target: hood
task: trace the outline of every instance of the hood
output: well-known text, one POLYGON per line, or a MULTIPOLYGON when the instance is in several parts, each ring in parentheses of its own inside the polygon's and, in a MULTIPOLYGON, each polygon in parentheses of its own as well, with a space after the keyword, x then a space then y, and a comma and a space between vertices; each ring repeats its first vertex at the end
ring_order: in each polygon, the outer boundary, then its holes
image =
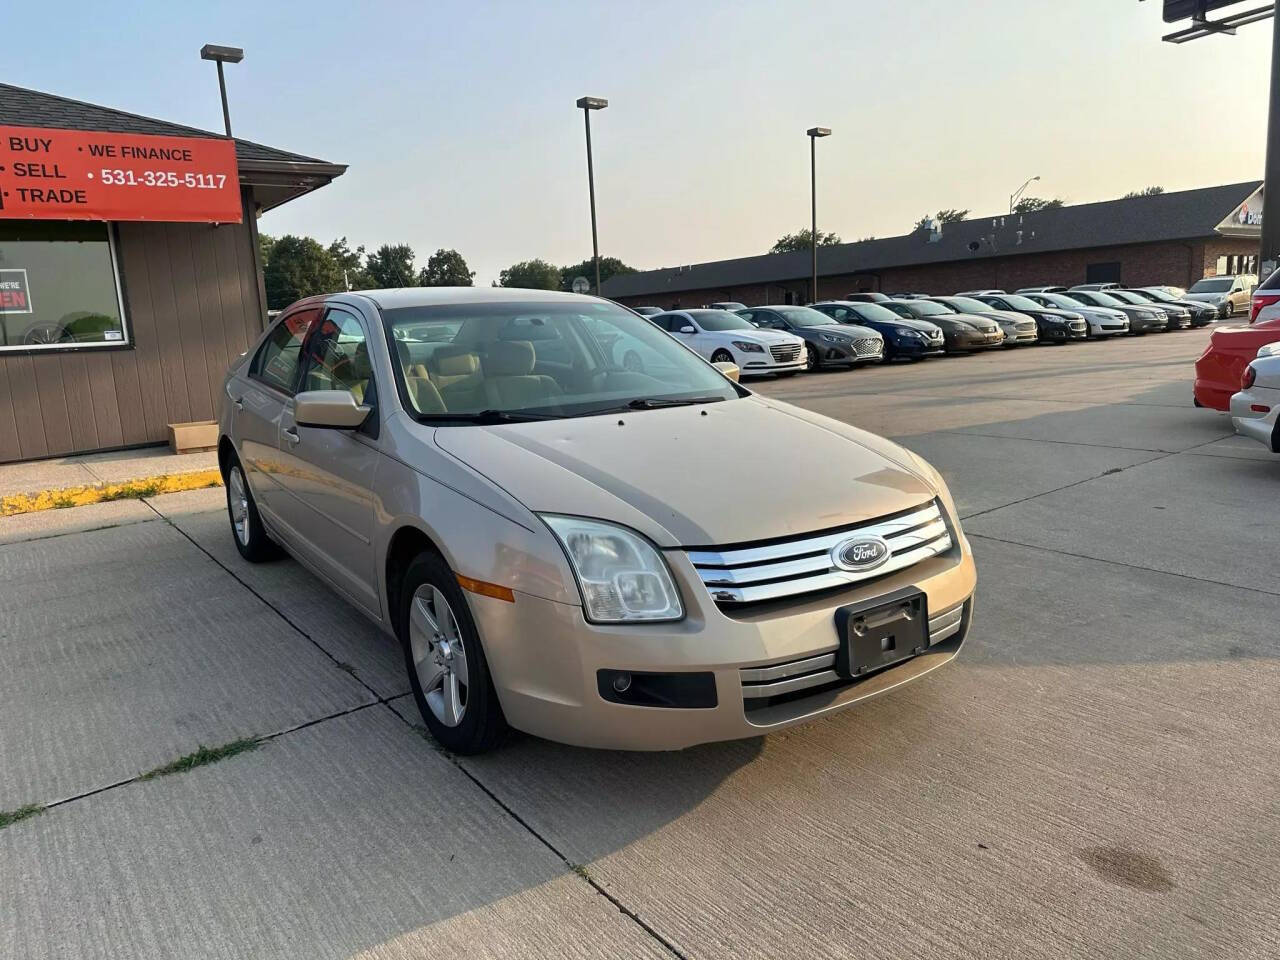
POLYGON ((747 330, 707 331, 707 334, 723 338, 727 340, 740 340, 759 344, 765 346, 796 342, 798 338, 788 332, 760 329, 751 329, 747 330))
POLYGON ((1034 319, 1028 315, 1019 312, 993 309, 979 314, 961 314, 962 317, 973 316, 990 319, 1000 323, 1011 323, 1015 324, 1034 323, 1034 319))
POLYGON ((1059 320, 1067 321, 1075 319, 1083 319, 1084 316, 1082 311, 1070 310, 1063 308, 1044 307, 1039 312, 1048 317, 1059 320))
POLYGON ((1119 309, 1115 308, 1095 306, 1082 306, 1076 311, 1088 318, 1091 317, 1103 320, 1122 320, 1127 319, 1126 315, 1119 309))
POLYGON ((501 487, 531 510, 592 517, 634 527, 663 547, 724 545, 811 532, 857 523, 926 503, 936 494, 904 449, 857 428, 766 398, 752 396, 713 404, 519 424, 436 428, 433 439, 439 447, 501 487), (743 464, 751 464, 749 480, 744 478, 743 464))
POLYGON ((1183 299, 1196 302, 1217 304, 1227 299, 1228 294, 1226 292, 1204 293, 1195 293, 1189 292, 1185 294, 1183 299))

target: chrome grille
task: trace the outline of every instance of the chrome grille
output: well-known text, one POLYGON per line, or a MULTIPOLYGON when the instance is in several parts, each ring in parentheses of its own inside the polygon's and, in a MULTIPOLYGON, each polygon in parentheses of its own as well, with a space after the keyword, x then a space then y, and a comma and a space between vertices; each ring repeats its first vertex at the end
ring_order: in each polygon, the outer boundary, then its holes
MULTIPOLYGON (((765 698, 780 696, 838 681, 843 677, 835 670, 836 652, 832 650, 794 660, 762 667, 743 668, 739 670, 743 697, 748 702, 765 698)), ((960 605, 929 618, 928 642, 931 646, 949 638, 959 631, 962 623, 964 607, 960 605)))
POLYGON ((862 338, 853 341, 854 350, 856 355, 861 356, 877 356, 882 354, 883 350, 883 340, 879 338, 862 338))
POLYGON ((836 531, 763 545, 706 550, 691 550, 686 553, 714 600, 722 604, 737 604, 784 598, 819 590, 848 585, 898 571, 951 549, 952 541, 945 518, 936 501, 902 514, 836 531), (883 537, 890 551, 887 561, 868 571, 849 571, 836 567, 831 556, 835 547, 854 536, 883 537))
POLYGON ((800 354, 801 347, 798 345, 774 345, 770 347, 770 352, 775 362, 783 363, 787 363, 796 361, 800 354))

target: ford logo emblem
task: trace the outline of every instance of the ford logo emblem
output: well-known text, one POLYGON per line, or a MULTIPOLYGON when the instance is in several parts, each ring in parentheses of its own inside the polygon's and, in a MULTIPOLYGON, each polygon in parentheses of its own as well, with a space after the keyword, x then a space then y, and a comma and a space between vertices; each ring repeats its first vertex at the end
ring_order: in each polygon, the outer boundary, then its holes
POLYGON ((875 569, 885 563, 890 557, 892 552, 887 542, 882 538, 875 536, 862 536, 848 539, 836 544, 829 553, 832 563, 839 569, 851 572, 864 572, 875 569))

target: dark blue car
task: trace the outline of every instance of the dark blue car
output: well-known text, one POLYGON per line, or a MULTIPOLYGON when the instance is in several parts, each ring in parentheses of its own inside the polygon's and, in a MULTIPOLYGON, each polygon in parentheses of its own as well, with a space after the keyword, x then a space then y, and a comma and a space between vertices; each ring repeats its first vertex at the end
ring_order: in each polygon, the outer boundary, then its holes
POLYGON ((872 328, 883 335, 885 343, 885 359, 900 357, 915 359, 943 354, 945 350, 944 334, 940 326, 928 321, 900 317, 880 304, 865 302, 839 301, 828 301, 813 304, 813 308, 825 313, 840 322, 860 325, 872 328))

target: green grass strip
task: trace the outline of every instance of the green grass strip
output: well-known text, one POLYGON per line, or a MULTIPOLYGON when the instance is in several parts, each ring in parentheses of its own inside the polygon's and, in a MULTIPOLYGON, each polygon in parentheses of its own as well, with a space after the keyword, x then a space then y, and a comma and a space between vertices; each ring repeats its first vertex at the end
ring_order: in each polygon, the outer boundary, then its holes
POLYGON ((194 752, 143 774, 139 780, 150 780, 163 776, 185 772, 200 766, 211 764, 230 757, 256 749, 262 742, 255 738, 242 738, 217 747, 210 748, 201 746, 194 752))
POLYGON ((20 821, 39 815, 45 811, 45 807, 37 804, 30 804, 11 811, 0 811, 0 830, 20 821))

